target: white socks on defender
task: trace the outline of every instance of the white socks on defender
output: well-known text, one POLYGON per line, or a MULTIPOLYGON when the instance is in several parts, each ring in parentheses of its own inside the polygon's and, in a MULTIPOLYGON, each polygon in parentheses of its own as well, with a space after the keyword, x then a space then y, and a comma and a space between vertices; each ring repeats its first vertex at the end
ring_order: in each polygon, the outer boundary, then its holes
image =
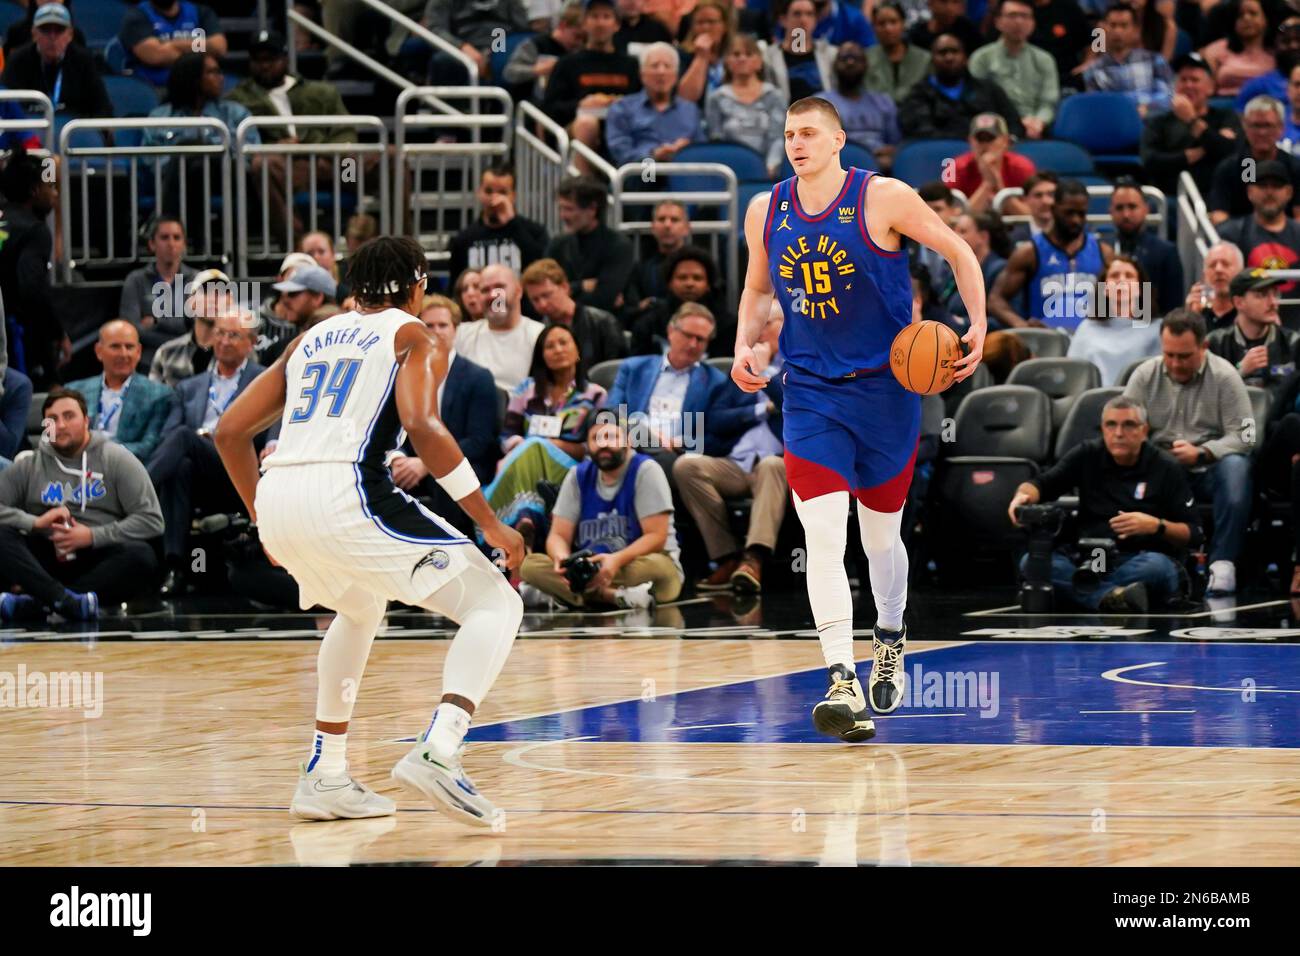
POLYGON ((847 534, 848 492, 833 492, 805 501, 792 491, 795 507, 805 531, 807 558, 806 571, 809 601, 827 668, 839 665, 855 673, 852 627, 853 599, 844 562, 847 534))
POLYGON ((316 769, 325 777, 333 780, 346 774, 346 746, 347 734, 330 734, 316 729, 313 736, 312 755, 307 764, 306 768, 309 773, 316 769))
POLYGON ((435 754, 445 759, 451 758, 460 747, 470 726, 471 715, 463 709, 453 704, 441 702, 436 709, 431 724, 421 739, 430 745, 435 754))
POLYGON ((868 560, 870 583, 877 612, 877 625, 882 629, 896 631, 901 630, 906 602, 909 571, 908 553, 900 537, 902 510, 891 513, 882 513, 866 508, 861 502, 857 502, 857 511, 863 549, 868 560))

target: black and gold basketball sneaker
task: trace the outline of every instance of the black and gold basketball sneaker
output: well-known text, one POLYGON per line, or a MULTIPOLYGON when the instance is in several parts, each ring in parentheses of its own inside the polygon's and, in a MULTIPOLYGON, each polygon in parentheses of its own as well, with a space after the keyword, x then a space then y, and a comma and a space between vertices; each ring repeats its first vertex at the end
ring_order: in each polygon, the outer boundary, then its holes
POLYGON ((860 684, 855 674, 836 664, 828 671, 829 687, 824 699, 816 704, 812 712, 814 726, 819 732, 832 736, 836 736, 847 742, 859 742, 867 740, 874 736, 876 731, 860 684))
POLYGON ((876 713, 887 714, 898 708, 903 701, 905 674, 903 663, 906 639, 906 624, 898 631, 884 630, 877 625, 873 629, 873 664, 869 680, 868 691, 871 707, 876 713))

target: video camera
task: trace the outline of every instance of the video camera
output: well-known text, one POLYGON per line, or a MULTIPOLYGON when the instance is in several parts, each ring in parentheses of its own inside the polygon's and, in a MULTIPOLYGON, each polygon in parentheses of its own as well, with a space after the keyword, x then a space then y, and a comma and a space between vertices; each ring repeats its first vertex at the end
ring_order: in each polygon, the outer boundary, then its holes
POLYGON ((1053 608, 1053 592, 1051 580, 1052 553, 1055 541, 1063 526, 1067 512, 1063 506, 1055 503, 1024 504, 1016 509, 1016 518, 1029 537, 1028 551, 1020 597, 1021 610, 1032 613, 1049 613, 1053 608))

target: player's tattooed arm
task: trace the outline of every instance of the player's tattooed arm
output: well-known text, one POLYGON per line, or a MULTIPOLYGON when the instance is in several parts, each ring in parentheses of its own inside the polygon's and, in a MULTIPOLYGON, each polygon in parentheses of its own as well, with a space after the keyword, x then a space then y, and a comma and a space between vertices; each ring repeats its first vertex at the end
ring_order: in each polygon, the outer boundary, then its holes
POLYGON ((735 356, 731 376, 736 385, 745 392, 753 393, 766 387, 768 380, 761 374, 762 370, 754 355, 753 347, 760 337, 766 324, 774 296, 766 250, 763 240, 763 232, 771 194, 758 196, 750 205, 746 213, 745 230, 749 259, 739 306, 735 356))
POLYGON ((272 365, 261 373, 235 400, 219 419, 213 438, 217 450, 252 520, 256 523, 257 517, 254 502, 260 471, 258 455, 254 445, 254 438, 281 418, 286 396, 285 367, 299 340, 295 339, 272 365))

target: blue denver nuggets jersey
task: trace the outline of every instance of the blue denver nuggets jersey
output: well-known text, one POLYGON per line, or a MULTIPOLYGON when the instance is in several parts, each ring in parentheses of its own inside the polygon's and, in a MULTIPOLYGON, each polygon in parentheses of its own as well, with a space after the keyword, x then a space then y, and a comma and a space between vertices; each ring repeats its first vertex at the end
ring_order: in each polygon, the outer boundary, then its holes
POLYGON ((1097 280, 1103 270, 1103 259, 1096 235, 1088 232, 1082 247, 1072 256, 1050 241, 1045 232, 1033 237, 1038 266, 1028 285, 1029 304, 1028 317, 1041 320, 1051 327, 1074 331, 1082 320, 1093 315, 1097 280))
POLYGON ((867 183, 874 174, 851 166, 840 194, 821 214, 811 215, 800 206, 793 177, 774 186, 764 231, 771 280, 786 317, 778 345, 786 363, 824 378, 837 379, 856 372, 887 367, 890 347, 896 334, 912 321, 912 289, 906 253, 882 250, 871 241, 866 228, 867 183))

